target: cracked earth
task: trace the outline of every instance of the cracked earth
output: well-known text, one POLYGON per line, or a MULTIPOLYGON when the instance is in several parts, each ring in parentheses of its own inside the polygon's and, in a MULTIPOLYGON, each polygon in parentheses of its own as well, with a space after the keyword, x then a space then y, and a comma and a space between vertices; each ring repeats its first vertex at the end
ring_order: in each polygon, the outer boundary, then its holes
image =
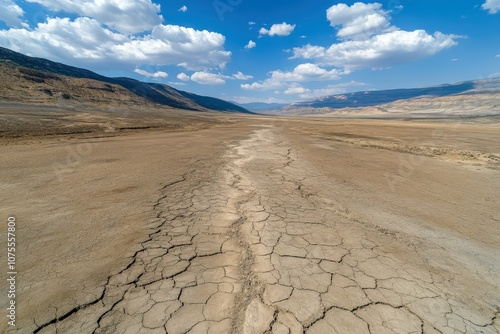
MULTIPOLYGON (((85 303, 78 303, 32 324, 25 332, 50 333, 340 333, 500 333, 500 268, 498 247, 470 246, 474 241, 444 230, 432 230, 410 219, 400 218, 403 226, 392 227, 377 220, 384 220, 348 204, 350 199, 339 194, 339 180, 328 174, 321 164, 335 164, 335 159, 316 163, 309 161, 302 145, 282 128, 272 124, 253 127, 245 138, 226 141, 224 151, 217 159, 196 161, 191 169, 161 187, 160 193, 152 208, 155 217, 147 223, 150 229, 147 238, 136 247, 121 270, 107 277, 100 291, 85 298, 85 303)), ((311 142, 318 147, 336 143, 311 142)))

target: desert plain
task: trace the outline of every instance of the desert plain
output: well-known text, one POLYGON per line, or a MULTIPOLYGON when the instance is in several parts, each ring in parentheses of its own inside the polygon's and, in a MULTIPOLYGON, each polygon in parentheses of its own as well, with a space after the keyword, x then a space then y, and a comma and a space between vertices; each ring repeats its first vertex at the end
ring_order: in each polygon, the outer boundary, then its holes
MULTIPOLYGON (((10 215, 16 218, 17 311, 15 328, 7 324, 6 279, 2 280, 0 332, 17 333, 373 333, 500 333, 500 124, 498 116, 463 119, 353 119, 172 112, 167 116, 155 110, 127 112, 117 109, 80 111, 24 106, 4 105, 0 114, 3 126, 0 147, 2 227, 10 215)), ((2 229, 1 262, 6 273, 6 240, 2 229)))

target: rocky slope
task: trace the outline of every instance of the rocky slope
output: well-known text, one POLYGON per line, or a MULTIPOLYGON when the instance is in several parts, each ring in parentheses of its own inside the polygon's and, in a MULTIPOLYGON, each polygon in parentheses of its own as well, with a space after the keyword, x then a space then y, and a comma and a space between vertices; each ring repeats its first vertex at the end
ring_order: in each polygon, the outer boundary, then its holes
POLYGON ((244 108, 229 102, 214 98, 202 96, 177 90, 167 85, 142 82, 131 78, 108 78, 87 70, 70 66, 40 58, 29 57, 5 48, 0 48, 0 101, 31 103, 55 103, 63 101, 67 103, 82 103, 114 105, 145 105, 149 106, 158 105, 182 109, 201 111, 209 110, 243 112, 248 112, 244 108))

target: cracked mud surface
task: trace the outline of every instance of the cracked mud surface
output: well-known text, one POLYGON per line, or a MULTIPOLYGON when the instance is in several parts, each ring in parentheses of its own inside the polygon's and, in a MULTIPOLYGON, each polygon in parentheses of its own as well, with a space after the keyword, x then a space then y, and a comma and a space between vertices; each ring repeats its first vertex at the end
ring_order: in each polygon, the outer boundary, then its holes
MULTIPOLYGON (((285 124, 264 121, 227 128, 224 135, 204 130, 191 143, 207 140, 205 153, 184 147, 185 156, 158 189, 142 215, 142 237, 136 237, 128 246, 128 257, 113 253, 121 265, 110 263, 116 270, 102 270, 101 283, 83 288, 84 294, 66 292, 72 297, 51 301, 51 305, 31 305, 33 315, 22 313, 18 333, 369 333, 500 333, 500 237, 494 231, 500 221, 497 191, 500 179, 497 169, 478 165, 475 172, 469 166, 425 156, 412 173, 390 190, 384 174, 398 169, 399 161, 411 154, 372 147, 361 147, 353 143, 310 136, 312 125, 297 121, 285 124), (210 150, 206 135, 220 136, 219 150, 210 150), (468 190, 470 199, 462 195, 468 190)), ((152 183, 160 181, 162 173, 158 171, 152 183)), ((17 298, 31 298, 28 291, 17 298)))

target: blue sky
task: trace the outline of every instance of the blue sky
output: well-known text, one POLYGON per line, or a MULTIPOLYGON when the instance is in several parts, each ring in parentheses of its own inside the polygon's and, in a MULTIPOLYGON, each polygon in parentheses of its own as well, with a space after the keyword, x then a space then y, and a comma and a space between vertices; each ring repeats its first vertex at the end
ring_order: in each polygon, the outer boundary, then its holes
POLYGON ((425 86, 466 80, 500 76, 500 0, 447 1, 443 0, 389 0, 370 2, 312 0, 306 1, 210 0, 0 0, 0 45, 27 54, 90 69, 106 76, 126 76, 141 80, 168 84, 179 89, 239 102, 290 102, 353 91, 425 86))

